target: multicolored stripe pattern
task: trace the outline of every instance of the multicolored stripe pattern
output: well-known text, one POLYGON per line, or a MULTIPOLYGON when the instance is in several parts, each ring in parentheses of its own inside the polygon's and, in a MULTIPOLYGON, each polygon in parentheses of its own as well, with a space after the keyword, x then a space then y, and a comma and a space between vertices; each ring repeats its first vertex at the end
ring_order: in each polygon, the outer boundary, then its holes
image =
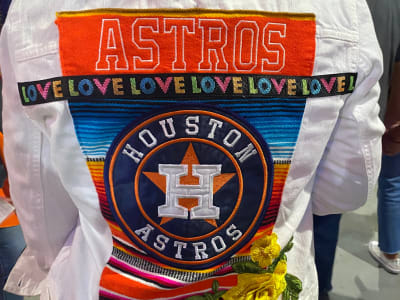
MULTIPOLYGON (((205 103, 219 106, 237 113, 254 126, 268 143, 274 160, 274 179, 273 194, 270 206, 264 222, 265 226, 273 223, 278 211, 281 195, 293 152, 295 148, 297 137, 306 103, 306 99, 273 99, 267 101, 260 99, 244 102, 240 99, 230 100, 198 101, 200 103, 205 103)), ((80 103, 70 102, 69 106, 74 120, 75 129, 83 152, 87 159, 95 185, 98 190, 103 213, 107 219, 113 220, 109 211, 103 183, 103 170, 106 153, 117 134, 131 122, 154 109, 170 104, 176 104, 176 101, 145 100, 126 103, 122 101, 115 103, 116 99, 112 99, 113 103, 102 103, 84 102, 80 103)))
MULTIPOLYGON (((173 64, 173 43, 167 39, 167 27, 164 28, 164 36, 152 39, 148 36, 146 41, 132 46, 138 50, 130 55, 125 43, 131 39, 132 27, 139 22, 149 27, 141 32, 148 35, 163 32, 158 25, 170 22, 184 22, 186 33, 185 55, 187 64, 185 72, 208 74, 195 68, 202 68, 199 47, 208 47, 215 56, 211 61, 214 66, 212 72, 243 74, 263 72, 262 60, 256 61, 256 55, 260 56, 262 52, 278 64, 270 64, 270 73, 310 76, 313 68, 315 41, 315 20, 314 15, 276 14, 257 12, 192 10, 116 11, 100 11, 60 13, 56 22, 60 31, 60 48, 62 69, 65 76, 72 76, 95 73, 103 74, 134 73, 129 69, 131 60, 123 61, 123 57, 137 57, 138 53, 143 53, 143 59, 135 61, 150 66, 145 73, 163 73, 167 74, 182 73, 182 67, 178 70, 173 64), (241 58, 233 41, 238 35, 231 31, 240 27, 244 19, 250 27, 243 29, 241 45, 251 45, 258 37, 258 52, 254 49, 241 58), (279 65, 282 52, 276 48, 268 52, 266 45, 270 23, 283 25, 271 29, 269 36, 271 45, 283 37, 281 46, 285 49, 286 61, 279 70, 279 65), (151 70, 151 59, 145 54, 144 42, 150 48, 158 42, 160 63, 151 70), (229 67, 225 71, 214 58, 224 54, 229 67), (213 22, 204 33, 210 32, 208 37, 197 35, 198 28, 205 28, 207 22, 213 22), (226 41, 224 50, 212 48, 223 40, 226 32, 226 41), (108 40, 103 38, 103 30, 106 23, 108 27, 108 40), (216 33, 211 30, 219 24, 224 24, 216 33), (258 66, 252 72, 249 67, 253 62, 258 66), (112 52, 122 44, 125 48, 118 52, 112 52), (239 72, 237 66, 249 70, 239 72), (282 28, 280 36, 273 33, 282 28), (241 63, 233 67, 233 60, 241 63), (105 70, 108 64, 113 66, 110 70, 105 70), (190 28, 192 19, 196 26, 190 28), (106 20, 115 20, 112 25, 106 20), (265 29, 262 37, 260 28, 265 29)), ((76 133, 98 194, 102 212, 110 227, 113 235, 113 253, 103 272, 100 285, 100 299, 184 299, 190 296, 210 291, 213 280, 218 279, 220 289, 228 289, 237 283, 237 275, 232 270, 232 263, 249 259, 249 247, 254 240, 271 232, 281 203, 282 193, 296 143, 306 103, 304 98, 247 98, 240 95, 233 97, 201 97, 190 99, 190 103, 213 105, 234 112, 253 126, 267 142, 272 154, 274 165, 274 176, 272 196, 268 210, 261 225, 252 240, 228 261, 205 270, 195 271, 170 267, 148 256, 125 235, 113 217, 107 199, 104 182, 104 163, 107 152, 116 136, 131 122, 159 108, 183 103, 178 99, 136 97, 130 100, 116 97, 105 100, 70 101, 69 106, 73 119, 76 133)))
MULTIPOLYGON (((113 256, 109 262, 109 272, 124 272, 134 277, 129 277, 132 281, 148 279, 146 283, 151 282, 156 285, 171 288, 182 286, 189 282, 193 282, 217 275, 223 275, 228 274, 232 271, 229 263, 216 269, 209 270, 205 273, 191 272, 185 275, 181 275, 186 281, 177 280, 181 271, 174 272, 166 266, 162 269, 156 261, 152 261, 126 237, 113 218, 108 203, 105 191, 103 175, 105 157, 108 149, 116 135, 130 122, 156 108, 177 102, 171 101, 163 104, 156 100, 152 101, 147 100, 127 104, 83 103, 70 102, 69 104, 76 131, 82 150, 86 157, 88 166, 98 193, 103 215, 109 223, 114 236, 114 247, 113 256), (169 274, 168 286, 164 282, 169 274)), ((271 231, 277 215, 286 178, 295 146, 305 106, 306 99, 289 100, 277 99, 265 101, 261 98, 245 104, 240 100, 231 100, 209 101, 208 104, 216 105, 233 111, 243 117, 259 131, 270 147, 274 162, 274 181, 271 201, 263 222, 256 237, 271 231)), ((110 283, 103 277, 103 286, 110 283)), ((248 254, 248 249, 244 249, 242 255, 248 254)), ((135 299, 133 298, 110 298, 114 299, 135 299)), ((111 289, 105 294, 110 295, 111 289)), ((156 299, 151 297, 142 299, 156 299)), ((232 262, 238 258, 234 257, 232 262)))

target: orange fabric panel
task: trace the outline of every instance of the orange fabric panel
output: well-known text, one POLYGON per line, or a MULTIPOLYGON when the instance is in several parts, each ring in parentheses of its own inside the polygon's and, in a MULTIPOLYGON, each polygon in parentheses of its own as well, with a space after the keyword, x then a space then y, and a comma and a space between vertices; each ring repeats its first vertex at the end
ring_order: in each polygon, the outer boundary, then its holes
POLYGON ((60 43, 62 68, 64 75, 123 73, 234 73, 307 75, 312 74, 315 51, 315 20, 313 15, 279 14, 256 12, 231 13, 227 11, 220 12, 203 10, 183 13, 179 11, 158 10, 153 12, 139 11, 98 10, 89 12, 73 13, 60 13, 56 22, 60 31, 60 43))
MULTIPOLYGON (((11 227, 19 225, 19 221, 14 211, 1 223, 0 224, 0 228, 11 227)), ((5 180, 2 188, 0 188, 0 197, 7 198, 5 197, 10 198, 8 178, 7 180, 7 177, 5 180)), ((3 150, 4 145, 3 140, 3 135, 1 131, 0 133, 0 158, 4 165, 5 165, 4 155, 3 150)))
MULTIPOLYGON (((106 267, 103 272, 100 284, 103 288, 107 289, 125 296, 140 299, 153 299, 174 297, 198 291, 211 290, 212 284, 214 280, 213 278, 208 279, 190 284, 186 286, 169 290, 161 289, 157 289, 150 285, 146 285, 137 281, 135 281, 121 275, 106 267)), ((237 274, 231 274, 226 276, 217 278, 221 288, 226 287, 231 287, 237 285, 237 274)))
MULTIPOLYGON (((64 76, 108 74, 177 74, 189 73, 256 74, 304 76, 311 75, 314 67, 315 47, 315 16, 311 14, 295 14, 248 11, 221 11, 200 9, 178 10, 157 9, 135 10, 102 9, 98 10, 59 13, 56 21, 60 34, 59 45, 62 70, 64 76)), ((106 290, 137 299, 150 299, 168 297, 177 297, 194 292, 211 290, 213 278, 169 290, 161 289, 143 280, 136 279, 134 275, 113 268, 111 263, 103 271, 100 286, 106 290)), ((108 207, 103 180, 103 162, 87 162, 104 209, 108 207)), ((279 203, 289 165, 276 165, 277 171, 271 203, 279 203)), ((250 242, 239 251, 236 255, 248 255, 251 242, 272 231, 273 224, 261 228, 250 242)), ((236 285, 237 275, 229 274, 217 278, 222 289, 236 285)), ((165 81, 157 82, 163 91, 167 89, 174 79, 175 93, 180 93, 180 77, 168 77, 165 81)), ((109 222, 114 238, 130 243, 129 239, 116 223, 109 222)), ((241 86, 240 76, 233 75, 232 80, 235 94, 241 86)), ((113 247, 133 256, 138 255, 131 252, 116 240, 113 247)), ((114 77, 113 86, 115 95, 119 94, 119 79, 114 77)), ((151 180, 159 184, 160 189, 164 188, 154 174, 147 173, 151 180)), ((219 85, 226 88, 228 82, 220 81, 219 85)), ((188 177, 186 184, 193 184, 193 178, 188 177)), ((190 199, 186 199, 185 205, 191 207, 190 199)), ((159 266, 169 268, 161 263, 154 262, 159 266)), ((221 178, 219 184, 223 185, 225 178, 221 178)), ((153 263, 153 258, 146 258, 153 263)))
POLYGON ((19 222, 17 216, 15 212, 13 212, 0 224, 0 228, 11 227, 19 225, 19 222))

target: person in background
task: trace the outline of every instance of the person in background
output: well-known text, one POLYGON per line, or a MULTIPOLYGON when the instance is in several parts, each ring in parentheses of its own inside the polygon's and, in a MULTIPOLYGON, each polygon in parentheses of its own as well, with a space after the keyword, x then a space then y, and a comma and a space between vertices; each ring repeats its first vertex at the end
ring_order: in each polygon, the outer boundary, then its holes
MULTIPOLYGON (((2 188, 0 188, 0 259, 0 300, 22 300, 23 296, 18 296, 2 290, 7 280, 9 274, 12 268, 25 247, 25 244, 22 232, 16 215, 10 201, 8 187, 8 182, 6 178, 2 178, 3 183, 2 188)), ((2 152, 3 144, 3 137, 0 131, 1 161, 4 163, 2 152)))
POLYGON ((378 233, 379 241, 370 241, 369 246, 369 251, 372 257, 380 263, 384 269, 391 273, 396 274, 400 274, 400 259, 399 255, 400 249, 400 46, 398 49, 392 77, 388 104, 384 120, 386 131, 382 140, 383 153, 381 173, 380 173, 378 189, 378 233))
POLYGON ((380 81, 382 90, 381 96, 379 100, 381 107, 380 117, 384 122, 386 130, 382 140, 383 152, 381 173, 379 178, 378 193, 378 233, 379 241, 371 241, 369 244, 369 251, 373 258, 377 260, 388 272, 397 274, 400 273, 400 260, 398 256, 400 249, 400 153, 399 145, 400 145, 399 123, 400 119, 400 56, 400 2, 396 0, 377 1, 379 0, 368 0, 372 13, 375 24, 378 40, 382 48, 384 61, 384 73, 380 81), (389 6, 387 13, 382 11, 384 6, 389 6))
POLYGON ((319 292, 319 300, 328 300, 329 298, 328 292, 332 290, 332 279, 336 250, 339 234, 340 221, 342 214, 331 214, 323 216, 313 215, 314 238, 315 258, 316 268, 317 268, 319 292))
POLYGON ((7 15, 8 9, 11 3, 11 0, 1 0, 0 5, 0 23, 3 24, 5 19, 7 15))
MULTIPOLYGON (((25 247, 25 244, 21 228, 18 221, 14 208, 11 204, 6 171, 3 153, 3 142, 1 112, 0 115, 0 185, 0 263, 0 300, 22 300, 23 297, 3 291, 3 288, 7 280, 9 274, 12 268, 25 247)), ((9 5, 11 1, 7 0, 2 0, 0 6, 0 31, 6 15, 9 5)), ((1 80, 2 80, 0 72, 0 92, 2 87, 1 80)), ((0 93, 0 106, 1 104, 1 91, 0 93)))
MULTIPOLYGON (((383 121, 385 112, 390 110, 385 108, 388 101, 389 89, 393 71, 396 51, 400 42, 400 12, 398 0, 367 0, 374 22, 376 34, 382 51, 384 64, 384 71, 380 81, 381 92, 379 100, 380 109, 380 117, 383 121)), ((335 254, 339 233, 339 227, 341 214, 334 214, 322 216, 314 215, 314 237, 315 259, 318 275, 320 300, 330 299, 328 293, 332 288, 332 277, 335 254)), ((369 245, 370 252, 376 253, 374 257, 380 257, 380 261, 385 261, 384 255, 380 253, 377 242, 373 241, 369 245)), ((382 169, 388 168, 393 171, 400 168, 393 165, 382 163, 382 169)), ((396 214, 400 219, 400 211, 396 214)), ((395 226, 393 222, 388 226, 395 226)), ((380 232, 384 230, 380 225, 380 232)), ((381 217, 379 222, 384 222, 381 217)), ((384 141, 388 135, 385 134, 384 141)), ((397 222, 397 228, 400 228, 397 222)), ((385 123, 387 129, 388 124, 385 123)), ((382 187, 380 183, 380 191, 382 187)), ((397 234, 398 239, 400 234, 397 234)), ((399 119, 397 114, 397 121, 399 119)))

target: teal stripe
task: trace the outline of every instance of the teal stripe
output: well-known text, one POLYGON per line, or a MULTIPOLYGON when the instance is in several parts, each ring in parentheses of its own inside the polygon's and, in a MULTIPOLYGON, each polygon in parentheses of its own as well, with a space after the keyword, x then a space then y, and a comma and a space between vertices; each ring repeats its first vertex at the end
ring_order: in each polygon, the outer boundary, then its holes
MULTIPOLYGON (((69 103, 71 112, 73 117, 77 135, 83 151, 86 156, 90 156, 101 157, 105 156, 110 145, 115 138, 127 125, 148 112, 158 107, 158 100, 146 100, 146 104, 135 104, 134 101, 121 104, 111 103, 95 103, 91 102, 73 103, 69 103)), ((245 102, 241 99, 221 99, 217 100, 196 101, 203 103, 220 103, 220 107, 227 108, 243 117, 256 128, 270 146, 274 147, 271 152, 274 159, 291 159, 296 142, 305 106, 305 101, 300 103, 294 102, 277 103, 272 101, 264 101, 261 103, 254 103, 250 104, 245 102), (229 101, 234 103, 225 103, 229 101), (289 149, 281 147, 290 147, 289 149)), ((172 99, 171 101, 162 101, 162 103, 179 103, 172 99)))

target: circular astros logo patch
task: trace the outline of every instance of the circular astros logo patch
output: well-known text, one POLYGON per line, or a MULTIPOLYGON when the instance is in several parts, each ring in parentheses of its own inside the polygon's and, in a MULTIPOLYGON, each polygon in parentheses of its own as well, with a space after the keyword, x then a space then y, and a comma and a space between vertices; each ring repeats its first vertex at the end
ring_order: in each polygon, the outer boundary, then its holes
POLYGON ((224 110, 208 107, 181 106, 158 112, 131 124, 118 135, 111 146, 106 158, 104 176, 107 195, 112 212, 119 225, 134 243, 149 255, 170 266, 186 269, 205 269, 221 263, 240 250, 254 236, 267 210, 272 189, 273 164, 268 147, 262 138, 252 126, 232 113, 224 110))

